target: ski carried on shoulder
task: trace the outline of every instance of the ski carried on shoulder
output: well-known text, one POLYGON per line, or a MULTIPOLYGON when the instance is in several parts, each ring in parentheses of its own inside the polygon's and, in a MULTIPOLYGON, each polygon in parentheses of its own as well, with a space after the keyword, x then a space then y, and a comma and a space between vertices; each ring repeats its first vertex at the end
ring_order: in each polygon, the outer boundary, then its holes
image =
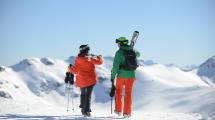
POLYGON ((135 45, 139 35, 139 31, 134 31, 131 39, 130 46, 133 47, 135 46, 133 45, 135 45))

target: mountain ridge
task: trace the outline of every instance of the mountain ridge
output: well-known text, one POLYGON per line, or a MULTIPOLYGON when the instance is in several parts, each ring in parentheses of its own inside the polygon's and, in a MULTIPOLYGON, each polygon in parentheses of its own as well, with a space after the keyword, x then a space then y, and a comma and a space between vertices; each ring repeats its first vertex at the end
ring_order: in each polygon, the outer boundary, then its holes
MULTIPOLYGON (((203 80, 193 71, 186 72, 175 66, 168 66, 156 63, 157 64, 142 65, 136 70, 136 79, 133 92, 134 100, 134 111, 154 111, 188 112, 195 112, 200 113, 204 116, 209 117, 215 117, 214 113, 215 109, 210 105, 215 104, 215 88, 203 80), (203 96, 208 101, 201 101, 203 96)), ((65 90, 64 79, 67 66, 74 61, 75 57, 74 56, 69 58, 66 60, 47 58, 28 58, 10 67, 1 67, 5 69, 0 74, 0 100, 11 105, 7 106, 1 104, 0 108, 5 108, 3 113, 6 114, 11 112, 20 113, 24 109, 23 104, 26 103, 33 103, 36 105, 40 104, 42 106, 53 107, 53 109, 63 109, 65 101, 65 90), (20 108, 12 109, 15 106, 20 106, 20 108)), ((98 78, 98 82, 94 89, 93 96, 93 104, 97 107, 104 105, 105 106, 110 103, 110 98, 108 94, 111 85, 110 80, 110 71, 112 67, 113 57, 104 57, 104 64, 96 67, 96 70, 98 78)), ((75 103, 79 104, 79 97, 80 93, 79 88, 75 87, 73 89, 73 94, 75 103)), ((32 108, 37 107, 33 105, 28 105, 32 108)))

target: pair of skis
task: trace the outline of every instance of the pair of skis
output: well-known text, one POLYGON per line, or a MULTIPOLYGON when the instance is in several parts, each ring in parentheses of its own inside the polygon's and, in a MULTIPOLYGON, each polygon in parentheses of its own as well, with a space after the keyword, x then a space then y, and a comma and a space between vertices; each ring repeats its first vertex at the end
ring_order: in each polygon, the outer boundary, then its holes
POLYGON ((132 36, 130 46, 133 47, 135 46, 133 45, 135 45, 139 35, 139 31, 134 31, 132 36))

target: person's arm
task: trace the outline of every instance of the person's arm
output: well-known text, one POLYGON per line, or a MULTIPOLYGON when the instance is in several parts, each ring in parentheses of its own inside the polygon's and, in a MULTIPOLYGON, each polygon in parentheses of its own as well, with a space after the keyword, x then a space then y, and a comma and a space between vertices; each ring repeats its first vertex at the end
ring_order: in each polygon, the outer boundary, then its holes
POLYGON ((76 74, 77 72, 77 60, 75 60, 75 63, 73 67, 72 65, 69 69, 69 72, 73 74, 76 74))
POLYGON ((121 58, 119 52, 116 52, 113 63, 113 67, 111 71, 111 80, 114 80, 117 73, 118 73, 121 61, 121 58))
POLYGON ((101 65, 103 62, 102 56, 98 56, 95 58, 91 59, 91 62, 96 65, 101 65))

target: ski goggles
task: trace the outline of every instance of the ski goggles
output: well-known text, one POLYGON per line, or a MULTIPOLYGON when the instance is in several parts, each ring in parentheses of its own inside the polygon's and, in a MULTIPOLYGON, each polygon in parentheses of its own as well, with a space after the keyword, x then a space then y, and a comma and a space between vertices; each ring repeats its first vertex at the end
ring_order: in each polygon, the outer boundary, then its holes
POLYGON ((116 41, 114 42, 119 43, 126 43, 124 44, 128 43, 128 40, 122 40, 124 41, 116 39, 116 41))

